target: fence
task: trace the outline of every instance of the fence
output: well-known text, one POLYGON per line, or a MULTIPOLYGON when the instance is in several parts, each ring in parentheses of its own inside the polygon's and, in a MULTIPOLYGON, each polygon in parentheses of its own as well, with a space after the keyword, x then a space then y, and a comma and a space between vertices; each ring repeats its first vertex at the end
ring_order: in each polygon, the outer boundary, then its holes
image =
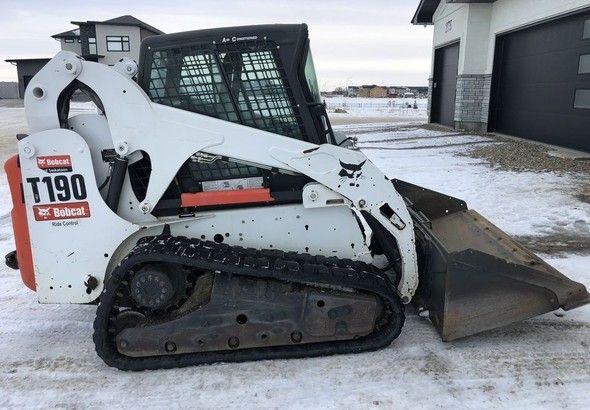
POLYGON ((343 110, 352 114, 371 114, 415 116, 425 116, 427 111, 427 99, 414 99, 410 98, 404 99, 400 98, 394 99, 373 99, 351 98, 328 98, 326 101, 327 111, 332 112, 338 109, 343 110))

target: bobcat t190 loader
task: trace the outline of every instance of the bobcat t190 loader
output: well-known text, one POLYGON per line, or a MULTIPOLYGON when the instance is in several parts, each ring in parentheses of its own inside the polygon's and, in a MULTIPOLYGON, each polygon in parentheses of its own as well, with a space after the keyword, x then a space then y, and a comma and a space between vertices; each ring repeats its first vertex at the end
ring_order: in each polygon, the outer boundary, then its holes
POLYGON ((37 292, 40 303, 98 303, 93 336, 98 355, 109 365, 128 370, 165 368, 214 362, 313 356, 368 351, 388 346, 400 333, 404 320, 404 305, 413 301, 427 312, 445 342, 561 308, 570 309, 590 302, 586 288, 562 275, 472 210, 461 200, 385 176, 360 152, 350 147, 350 140, 334 133, 320 99, 306 25, 267 25, 206 30, 150 37, 143 42, 139 64, 123 59, 113 69, 62 50, 32 79, 26 90, 25 105, 30 135, 18 135, 18 154, 5 164, 12 195, 16 251, 6 256, 8 265, 20 270, 25 285, 37 292), (69 115, 71 95, 79 89, 90 96, 98 108, 98 113, 69 115), (373 262, 375 255, 385 255, 389 266, 379 269, 373 262))

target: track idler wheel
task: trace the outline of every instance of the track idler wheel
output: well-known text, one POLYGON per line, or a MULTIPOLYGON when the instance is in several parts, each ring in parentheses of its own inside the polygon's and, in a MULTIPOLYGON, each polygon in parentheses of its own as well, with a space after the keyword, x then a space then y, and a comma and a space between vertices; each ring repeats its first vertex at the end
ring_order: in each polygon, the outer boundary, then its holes
POLYGON ((173 304, 173 302, 185 295, 186 291, 186 275, 181 267, 177 272, 173 267, 157 264, 143 266, 132 278, 130 282, 130 294, 138 307, 153 310, 164 309, 173 304))

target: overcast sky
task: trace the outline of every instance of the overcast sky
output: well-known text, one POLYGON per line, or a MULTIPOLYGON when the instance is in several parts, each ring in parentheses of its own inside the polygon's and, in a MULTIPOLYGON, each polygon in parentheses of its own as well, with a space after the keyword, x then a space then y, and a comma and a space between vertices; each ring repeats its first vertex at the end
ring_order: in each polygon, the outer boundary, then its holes
POLYGON ((59 49, 59 42, 49 36, 75 27, 69 21, 92 20, 104 20, 129 13, 167 33, 197 29, 237 25, 305 22, 309 25, 312 48, 321 88, 327 91, 337 86, 369 84, 398 85, 426 85, 430 70, 432 29, 409 24, 419 0, 242 0, 161 0, 157 1, 107 0, 96 1, 84 0, 71 1, 61 0, 0 0, 0 81, 16 81, 16 68, 3 61, 10 58, 52 57, 59 49))

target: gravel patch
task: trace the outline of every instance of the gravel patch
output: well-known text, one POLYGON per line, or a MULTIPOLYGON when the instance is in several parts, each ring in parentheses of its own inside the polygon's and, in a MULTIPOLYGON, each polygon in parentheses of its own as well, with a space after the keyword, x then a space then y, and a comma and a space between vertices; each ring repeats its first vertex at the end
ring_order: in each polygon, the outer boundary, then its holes
POLYGON ((486 161, 492 166, 505 170, 514 171, 551 172, 564 173, 584 173, 590 175, 590 161, 577 159, 555 157, 548 154, 552 149, 549 147, 534 143, 516 140, 490 134, 485 134, 485 136, 503 143, 486 146, 475 147, 461 154, 486 161))
POLYGON ((564 257, 569 254, 587 255, 590 254, 590 236, 575 232, 571 233, 565 232, 539 236, 526 235, 513 237, 515 240, 522 244, 535 253, 540 254, 551 255, 555 257, 564 257))
MULTIPOLYGON (((494 144, 474 146, 459 154, 465 156, 482 160, 494 168, 507 171, 520 172, 555 173, 559 175, 573 175, 577 181, 574 192, 571 192, 572 196, 583 203, 590 204, 590 161, 582 159, 564 158, 554 156, 549 154, 552 148, 540 144, 512 139, 496 135, 486 134, 484 135, 498 142, 494 144)), ((536 253, 558 256, 572 253, 582 255, 590 254, 590 233, 578 231, 566 231, 537 236, 527 235, 514 238, 536 253)), ((581 221, 587 231, 588 227, 585 223, 581 221)))

